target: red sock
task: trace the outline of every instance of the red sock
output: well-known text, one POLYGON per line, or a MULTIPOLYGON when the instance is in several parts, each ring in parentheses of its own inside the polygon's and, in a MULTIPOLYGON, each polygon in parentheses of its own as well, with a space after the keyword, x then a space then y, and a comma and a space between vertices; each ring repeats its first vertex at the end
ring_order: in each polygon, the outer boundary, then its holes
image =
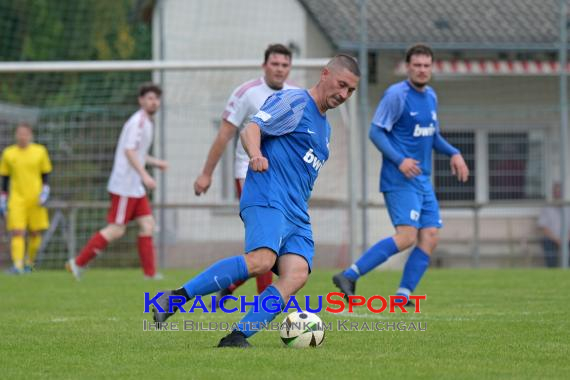
POLYGON ((269 271, 265 273, 256 277, 256 279, 258 294, 261 294, 268 286, 272 284, 272 279, 273 275, 271 271, 269 271))
POLYGON ((152 236, 138 236, 138 251, 142 268, 145 275, 150 276, 154 276, 156 272, 155 259, 155 252, 153 244, 152 236))
POLYGON ((235 283, 231 284, 228 288, 229 291, 233 293, 236 289, 245 283, 245 281, 236 281, 235 283))
POLYGON ((82 267, 86 265, 101 251, 105 249, 108 244, 107 240, 103 236, 99 231, 93 235, 77 257, 76 256, 75 262, 78 266, 82 267))

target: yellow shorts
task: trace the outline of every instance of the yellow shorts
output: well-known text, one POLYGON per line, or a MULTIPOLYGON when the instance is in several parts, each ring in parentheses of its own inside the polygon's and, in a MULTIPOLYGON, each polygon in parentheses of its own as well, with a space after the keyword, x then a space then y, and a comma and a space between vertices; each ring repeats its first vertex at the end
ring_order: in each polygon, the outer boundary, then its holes
POLYGON ((38 205, 27 206, 23 205, 11 206, 9 204, 7 216, 7 226, 8 230, 20 230, 39 231, 49 229, 49 221, 48 212, 45 207, 38 205))

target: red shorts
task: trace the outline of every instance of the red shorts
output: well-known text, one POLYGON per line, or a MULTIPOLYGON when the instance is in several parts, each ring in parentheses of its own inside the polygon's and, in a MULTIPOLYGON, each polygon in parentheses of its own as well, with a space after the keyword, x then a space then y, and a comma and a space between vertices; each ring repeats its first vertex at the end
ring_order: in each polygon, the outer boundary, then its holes
POLYGON ((143 216, 152 215, 152 212, 150 204, 146 195, 139 198, 123 196, 111 193, 109 193, 111 198, 111 206, 108 212, 107 219, 108 223, 113 224, 118 224, 123 225, 127 224, 131 221, 143 216))

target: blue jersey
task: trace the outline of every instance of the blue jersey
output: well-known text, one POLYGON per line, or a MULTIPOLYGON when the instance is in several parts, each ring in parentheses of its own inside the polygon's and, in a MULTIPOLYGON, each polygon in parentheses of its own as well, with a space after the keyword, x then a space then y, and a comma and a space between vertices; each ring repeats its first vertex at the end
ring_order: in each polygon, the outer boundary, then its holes
POLYGON ((320 113, 317 106, 307 90, 296 89, 277 92, 268 98, 260 110, 251 120, 261 128, 261 153, 268 159, 269 167, 267 171, 257 172, 248 169, 240 204, 240 212, 250 206, 266 206, 278 208, 292 222, 301 227, 310 228, 310 220, 308 212, 308 201, 319 171, 329 156, 329 142, 331 129, 325 115, 320 113))
POLYGON ((433 89, 427 86, 423 92, 418 91, 406 80, 393 85, 388 88, 379 104, 372 121, 373 126, 377 126, 386 130, 390 142, 396 151, 406 158, 412 158, 418 161, 422 174, 410 179, 406 178, 400 171, 397 164, 384 157, 382 165, 380 180, 380 191, 387 192, 401 190, 412 190, 424 193, 428 193, 433 191, 430 177, 432 168, 432 152, 435 134, 439 132, 439 124, 437 118, 437 97, 433 89))

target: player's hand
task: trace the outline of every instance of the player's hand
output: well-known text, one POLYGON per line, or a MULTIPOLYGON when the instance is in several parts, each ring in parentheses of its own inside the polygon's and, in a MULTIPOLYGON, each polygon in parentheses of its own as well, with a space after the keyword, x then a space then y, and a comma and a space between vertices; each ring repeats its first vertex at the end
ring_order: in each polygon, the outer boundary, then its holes
POLYGON ((47 201, 49 199, 50 193, 50 186, 46 184, 44 184, 42 188, 42 190, 39 197, 39 204, 43 206, 47 201))
POLYGON ((5 216, 7 211, 7 199, 8 197, 6 192, 1 192, 0 195, 0 216, 5 216))
POLYGON ((399 167, 399 169, 406 177, 406 178, 410 179, 421 174, 422 173, 420 168, 418 165, 420 162, 411 158, 405 158, 402 162, 399 167))
POLYGON ((147 173, 146 172, 144 176, 143 174, 142 180, 145 187, 150 190, 154 190, 155 189, 157 185, 155 180, 147 173))
POLYGON ((458 181, 465 183, 468 179, 469 175, 469 169, 466 164, 461 154, 456 154, 451 157, 450 164, 452 174, 457 177, 458 181))
POLYGON ((164 160, 161 160, 157 159, 154 164, 154 166, 163 171, 167 170, 168 168, 168 162, 164 160))
POLYGON ((259 156, 255 156, 250 159, 250 164, 249 164, 252 170, 258 172, 262 172, 267 170, 269 166, 267 158, 264 157, 260 155, 259 156))
POLYGON ((212 181, 212 177, 208 175, 204 174, 200 174, 194 183, 194 187, 195 195, 199 196, 206 193, 208 190, 210 186, 212 181))

